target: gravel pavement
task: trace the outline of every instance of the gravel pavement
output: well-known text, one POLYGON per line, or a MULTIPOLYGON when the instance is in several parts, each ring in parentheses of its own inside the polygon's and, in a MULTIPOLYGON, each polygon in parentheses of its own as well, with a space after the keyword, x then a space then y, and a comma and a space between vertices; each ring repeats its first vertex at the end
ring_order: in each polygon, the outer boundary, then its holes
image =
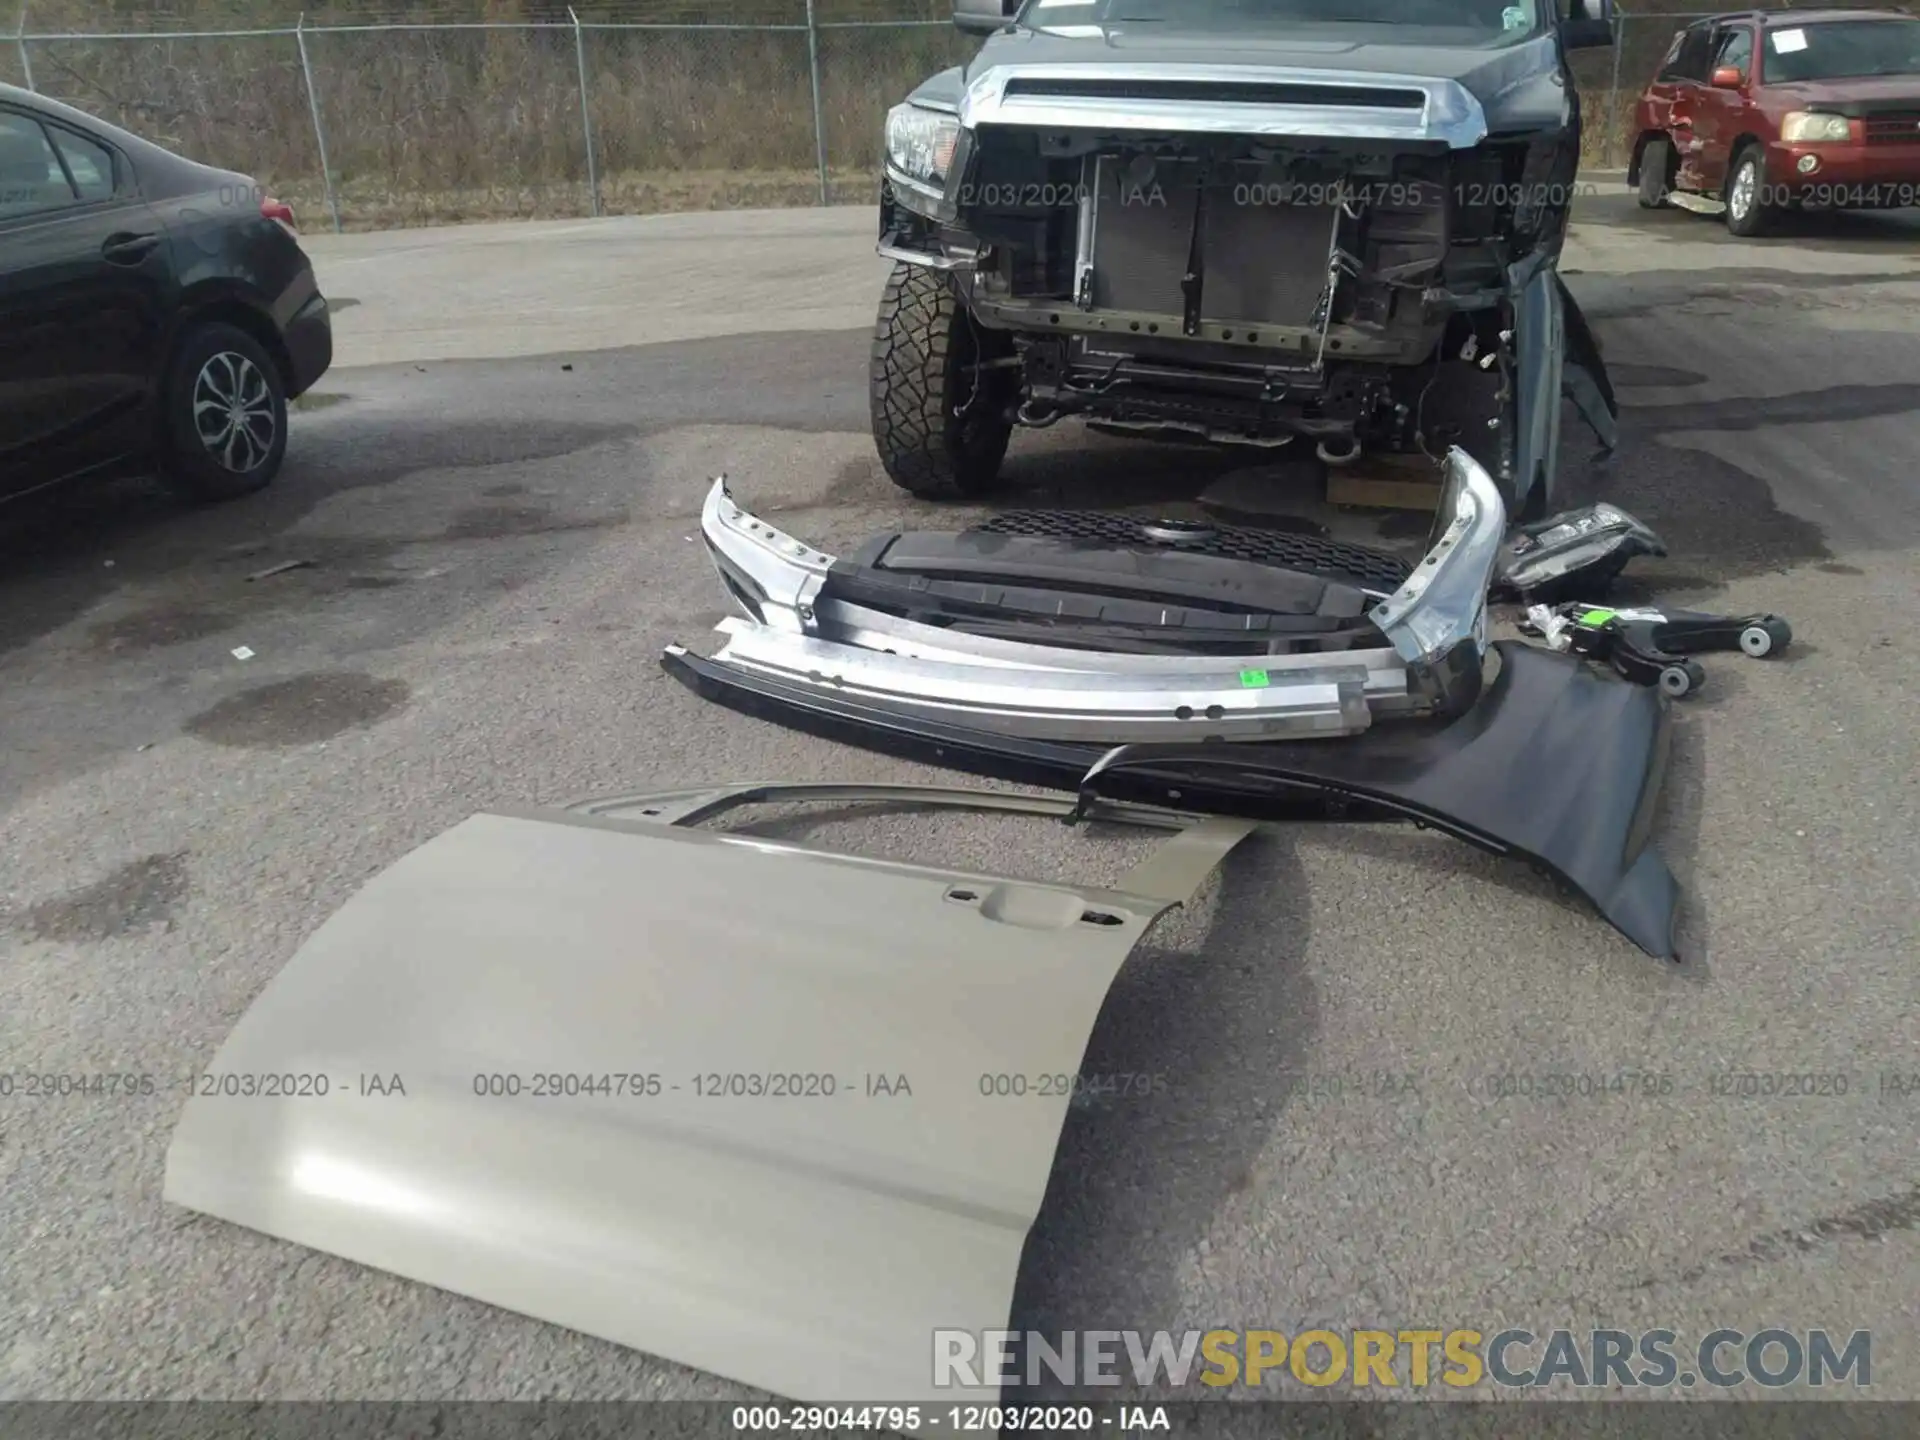
MULTIPOLYGON (((1122 973, 1094 1035, 1089 1070, 1164 1073, 1163 1093, 1074 1112, 1021 1279, 1017 1327, 1667 1327, 1694 1339, 1717 1327, 1872 1329, 1876 1396, 1920 1399, 1920 1092, 1881 1077, 1920 1078, 1920 778, 1912 703, 1920 500, 1920 227, 1863 216, 1743 244, 1700 215, 1641 212, 1615 194, 1584 205, 1566 263, 1624 400, 1623 448, 1603 464, 1571 421, 1565 467, 1574 500, 1606 495, 1653 523, 1673 552, 1632 572, 1645 595, 1792 617, 1797 641, 1780 661, 1708 656, 1709 689, 1682 708, 1660 844, 1687 886, 1689 965, 1664 969, 1524 868, 1395 827, 1284 828, 1255 842, 1122 973), (1497 1099, 1485 1077, 1609 1076, 1670 1074, 1671 1094, 1497 1099), (1743 1099, 1714 1093, 1721 1073, 1828 1076, 1807 1099, 1743 1099)), ((297 414, 285 473, 262 497, 194 513, 131 481, 0 520, 0 1072, 182 1076, 205 1063, 251 1000, 312 930, 378 869, 478 808, 716 779, 930 779, 933 774, 710 708, 657 670, 664 642, 702 642, 723 607, 694 530, 703 489, 723 469, 741 502, 828 549, 929 518, 879 474, 866 430, 866 331, 881 278, 867 209, 316 237, 311 248, 338 313, 340 363, 297 414)), ((182 1097, 0 1099, 0 1398, 471 1398, 736 1396, 728 1382, 162 1206, 163 1153, 182 1097)), ((1182 511, 1209 502, 1320 514, 1297 476, 1242 454, 1088 437, 1067 425, 1014 441, 1021 500, 1182 511)), ((1116 876, 1132 852, 1036 821, 891 819, 822 830, 835 843, 1092 880, 1116 876)), ((1340 534, 1379 538, 1375 517, 1318 515, 1340 534)))

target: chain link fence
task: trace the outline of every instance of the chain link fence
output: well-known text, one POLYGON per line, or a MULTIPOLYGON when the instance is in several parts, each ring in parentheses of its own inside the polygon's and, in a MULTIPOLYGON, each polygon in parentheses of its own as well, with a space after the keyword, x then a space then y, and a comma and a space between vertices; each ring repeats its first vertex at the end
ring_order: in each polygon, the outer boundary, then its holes
MULTIPOLYGON (((954 29, 935 0, 920 0, 911 19, 837 19, 830 0, 769 0, 752 8, 754 23, 585 19, 563 5, 551 18, 504 20, 385 19, 194 27, 147 18, 138 28, 36 26, 24 9, 13 37, 0 32, 0 78, 66 101, 203 161, 248 173, 307 213, 321 212, 336 229, 364 229, 473 220, 870 201, 876 192, 884 111, 928 74, 969 57, 980 42, 954 29)), ((1574 68, 1588 119, 1587 164, 1624 166, 1634 103, 1678 29, 1719 5, 1618 15, 1614 48, 1577 53, 1574 68)))

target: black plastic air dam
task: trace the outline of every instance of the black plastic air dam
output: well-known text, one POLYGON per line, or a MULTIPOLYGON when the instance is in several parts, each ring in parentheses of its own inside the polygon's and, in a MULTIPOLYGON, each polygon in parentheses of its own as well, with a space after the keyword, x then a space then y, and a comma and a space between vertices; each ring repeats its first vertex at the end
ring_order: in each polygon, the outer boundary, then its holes
MULTIPOLYGON (((1394 552, 1293 532, 1235 524, 1154 519, 1094 510, 1015 509, 1002 511, 962 533, 969 536, 1023 536, 1071 542, 1094 549, 1120 548, 1151 553, 1169 551, 1244 561, 1389 592, 1399 588, 1412 570, 1406 559, 1394 552)), ((861 552, 856 551, 843 558, 857 559, 861 552)), ((869 545, 887 543, 885 536, 869 545)))
POLYGON ((912 533, 878 537, 829 567, 816 602, 847 601, 927 624, 1048 644, 1090 644, 1104 649, 1180 653, 1201 648, 1254 655, 1330 651, 1388 644, 1365 615, 1370 599, 1359 587, 1276 567, 1210 555, 1083 545, 1023 536, 912 533))
POLYGON ((1500 668, 1475 707, 1449 724, 1388 721, 1357 737, 1311 741, 1131 746, 1087 777, 1108 752, 1099 747, 1011 739, 956 725, 904 720, 880 708, 774 679, 669 646, 662 667, 698 694, 737 711, 852 745, 1008 782, 1266 820, 1317 818, 1364 822, 1398 818, 1439 829, 1491 853, 1527 859, 1581 893, 1620 932, 1655 958, 1674 961, 1679 885, 1649 839, 1670 741, 1670 705, 1657 691, 1627 683, 1576 658, 1518 642, 1495 642, 1500 668))

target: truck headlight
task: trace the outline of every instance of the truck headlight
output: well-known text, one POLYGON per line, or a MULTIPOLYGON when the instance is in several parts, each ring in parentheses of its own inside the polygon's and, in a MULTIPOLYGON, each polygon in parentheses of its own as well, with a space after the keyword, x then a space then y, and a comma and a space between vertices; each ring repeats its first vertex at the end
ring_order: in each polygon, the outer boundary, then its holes
POLYGON ((1849 119, 1842 115, 1807 112, 1790 112, 1783 119, 1780 133, 1782 141, 1790 143, 1825 142, 1845 142, 1851 138, 1849 119))
POLYGON ((900 176, 920 187, 933 191, 943 189, 952 162, 960 128, 958 117, 952 114, 926 109, 908 102, 895 106, 888 113, 885 126, 885 144, 889 166, 900 176))
POLYGON ((1470 640, 1485 648, 1487 595, 1506 527, 1504 503, 1492 477, 1461 448, 1451 447, 1444 461, 1445 484, 1435 518, 1435 539, 1407 582, 1370 611, 1369 618, 1385 634, 1401 658, 1411 664, 1436 662, 1462 641, 1470 640))

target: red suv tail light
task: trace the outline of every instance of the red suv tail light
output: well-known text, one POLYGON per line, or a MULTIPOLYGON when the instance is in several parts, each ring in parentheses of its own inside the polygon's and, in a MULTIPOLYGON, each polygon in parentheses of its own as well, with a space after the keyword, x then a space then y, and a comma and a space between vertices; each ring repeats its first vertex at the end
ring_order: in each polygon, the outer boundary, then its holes
POLYGON ((294 213, 289 205, 272 197, 264 197, 260 203, 260 212, 263 218, 277 222, 291 233, 298 234, 294 213))

